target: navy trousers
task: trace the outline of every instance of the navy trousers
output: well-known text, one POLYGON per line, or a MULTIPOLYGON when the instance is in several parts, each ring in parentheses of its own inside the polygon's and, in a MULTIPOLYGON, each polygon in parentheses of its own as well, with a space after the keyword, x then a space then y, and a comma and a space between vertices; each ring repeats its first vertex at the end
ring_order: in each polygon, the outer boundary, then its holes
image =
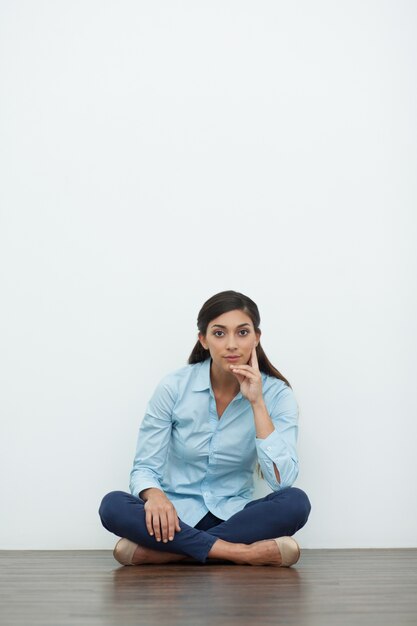
POLYGON ((124 491, 113 491, 104 496, 99 509, 99 513, 103 526, 109 531, 120 537, 124 537, 140 545, 163 552, 175 553, 191 557, 205 564, 209 552, 218 538, 229 542, 250 544, 256 541, 293 535, 306 524, 311 508, 310 502, 305 492, 295 487, 288 487, 259 499, 248 502, 243 509, 225 521, 218 518, 209 512, 193 528, 179 519, 180 532, 175 532, 174 539, 165 543, 150 535, 147 529, 145 519, 144 500, 124 491))

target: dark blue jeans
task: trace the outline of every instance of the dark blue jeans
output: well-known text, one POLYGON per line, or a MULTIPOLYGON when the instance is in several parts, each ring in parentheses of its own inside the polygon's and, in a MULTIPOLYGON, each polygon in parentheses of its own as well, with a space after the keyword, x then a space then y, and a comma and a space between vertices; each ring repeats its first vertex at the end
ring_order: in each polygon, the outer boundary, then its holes
POLYGON ((225 521, 218 518, 210 512, 203 517, 194 528, 179 520, 181 531, 175 533, 173 541, 159 542, 147 530, 145 519, 144 500, 123 491, 113 491, 104 496, 99 509, 99 513, 103 526, 109 531, 120 537, 124 537, 140 545, 163 552, 175 553, 192 557, 205 564, 209 552, 218 538, 229 542, 250 544, 256 541, 286 536, 291 536, 306 524, 311 508, 310 502, 305 492, 295 487, 288 487, 277 492, 273 492, 262 498, 248 502, 243 509, 225 521))

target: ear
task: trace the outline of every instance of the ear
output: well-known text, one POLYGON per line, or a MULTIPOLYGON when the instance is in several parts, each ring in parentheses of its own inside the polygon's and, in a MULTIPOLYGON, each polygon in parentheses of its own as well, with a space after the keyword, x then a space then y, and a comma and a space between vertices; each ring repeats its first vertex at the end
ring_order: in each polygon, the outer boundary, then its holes
POLYGON ((255 333, 257 339, 256 340, 256 345, 257 347, 260 341, 261 334, 262 334, 260 330, 259 331, 255 333))
POLYGON ((198 338, 201 344, 206 350, 208 349, 208 345, 206 341, 205 342, 205 337, 200 331, 198 334, 198 338))

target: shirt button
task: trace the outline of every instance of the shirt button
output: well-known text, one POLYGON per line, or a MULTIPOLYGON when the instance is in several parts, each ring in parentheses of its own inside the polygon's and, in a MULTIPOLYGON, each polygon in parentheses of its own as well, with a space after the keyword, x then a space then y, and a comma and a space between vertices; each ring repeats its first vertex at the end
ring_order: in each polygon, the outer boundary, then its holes
POLYGON ((267 446, 267 450, 271 450, 273 448, 271 446, 267 446))

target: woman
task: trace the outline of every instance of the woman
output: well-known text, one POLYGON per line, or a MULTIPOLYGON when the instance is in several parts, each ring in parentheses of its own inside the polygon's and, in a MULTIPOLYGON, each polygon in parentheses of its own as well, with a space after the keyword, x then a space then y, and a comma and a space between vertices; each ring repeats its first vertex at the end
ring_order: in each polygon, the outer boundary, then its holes
POLYGON ((215 295, 205 302, 198 315, 198 339, 185 366, 165 376, 158 385, 148 404, 139 432, 136 452, 130 478, 130 492, 112 491, 103 498, 99 511, 103 527, 121 538, 113 551, 115 559, 125 565, 189 561, 205 563, 210 559, 253 565, 291 566, 299 560, 300 552, 298 544, 291 536, 306 524, 311 507, 308 497, 301 489, 291 486, 298 476, 296 445, 298 426, 298 406, 289 382, 269 362, 260 344, 260 318, 257 306, 250 298, 236 291, 225 291, 215 295), (273 493, 252 501, 255 460, 273 493))

